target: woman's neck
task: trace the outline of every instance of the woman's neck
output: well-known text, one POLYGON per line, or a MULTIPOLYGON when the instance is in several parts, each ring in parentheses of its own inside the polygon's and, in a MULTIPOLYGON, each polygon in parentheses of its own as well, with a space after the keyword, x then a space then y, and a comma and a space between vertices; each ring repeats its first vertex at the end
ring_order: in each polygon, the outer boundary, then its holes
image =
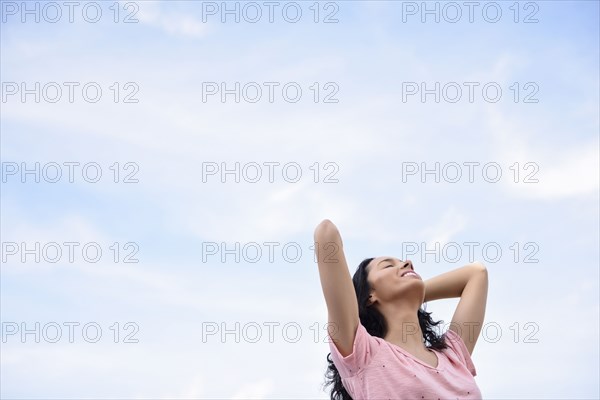
POLYGON ((413 309, 397 309, 392 312, 383 313, 386 319, 388 329, 384 339, 389 342, 410 351, 418 353, 429 351, 425 345, 423 333, 419 323, 418 311, 413 309))

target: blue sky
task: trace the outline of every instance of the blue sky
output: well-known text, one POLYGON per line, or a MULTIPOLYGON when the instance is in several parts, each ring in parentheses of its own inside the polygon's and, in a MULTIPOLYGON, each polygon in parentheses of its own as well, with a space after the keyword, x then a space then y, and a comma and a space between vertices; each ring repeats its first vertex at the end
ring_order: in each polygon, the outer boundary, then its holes
MULTIPOLYGON (((407 244, 418 243, 421 251, 407 256, 424 280, 471 262, 465 242, 477 242, 475 258, 487 264, 490 282, 485 322, 490 324, 489 337, 480 337, 473 354, 483 398, 598 398, 599 348, 599 42, 598 1, 519 2, 519 22, 514 22, 513 2, 497 2, 503 14, 496 24, 484 20, 481 2, 470 24, 466 7, 459 23, 407 15, 403 23, 402 10, 413 2, 362 1, 319 3, 319 20, 332 11, 338 23, 313 22, 313 2, 297 2, 303 13, 298 23, 289 23, 276 11, 273 22, 220 21, 219 14, 202 16, 209 3, 187 1, 118 3, 120 20, 131 10, 138 23, 113 23, 112 2, 100 2, 103 14, 98 23, 87 23, 76 8, 74 24, 64 18, 56 23, 11 14, 13 2, 2 1, 0 65, 3 96, 10 84, 62 82, 97 83, 104 91, 98 103, 87 103, 76 89, 74 102, 20 100, 19 93, 2 101, 0 155, 4 175, 12 166, 61 164, 64 178, 56 183, 8 174, 1 190, 2 235, 1 304, 2 337, 0 396, 8 398, 328 398, 322 388, 328 346, 323 337, 327 313, 311 249, 314 227, 326 217, 340 228, 351 273, 363 258, 385 254, 403 258, 407 244), (201 101, 204 82, 260 83, 266 97, 264 82, 295 83, 304 90, 298 103, 285 102, 279 89, 274 102, 220 101, 217 95, 201 101), (22 260, 10 252, 7 243, 36 243, 97 243, 104 255, 97 263, 86 262, 80 252, 73 263, 65 255, 57 262, 22 260), (202 179, 203 163, 248 164, 280 163, 272 184, 264 177, 257 183, 202 179), (455 82, 465 91, 457 103, 413 96, 401 101, 405 82, 426 83, 428 88, 455 82), (401 175, 407 164, 432 166, 463 165, 460 182, 401 175), (13 326, 34 329, 36 322, 63 326, 63 337, 55 343, 6 333, 13 326), (261 326, 263 336, 256 342, 202 335, 215 326, 235 330, 236 321, 243 327, 261 326), (89 184, 77 173, 73 184, 66 179, 68 162, 101 166, 101 181, 89 184), (77 329, 71 344, 65 322, 98 323, 104 334, 98 343, 88 343, 77 329), (203 254, 203 248, 217 242, 233 249, 236 242, 247 249, 240 261, 203 254), (457 260, 425 254, 437 244, 450 250, 455 243, 464 253, 457 260), (116 81, 123 96, 135 85, 137 103, 113 102, 111 87, 116 81), (281 165, 299 164, 303 178, 292 184, 281 177, 281 165), (503 89, 499 102, 484 101, 480 88, 490 82, 503 89), (481 165, 499 165, 503 176, 494 184, 483 179, 481 165), (138 343, 124 343, 126 322, 136 323, 138 343), (126 162, 134 164, 137 183, 123 183, 126 162), (287 323, 302 330, 295 344, 281 329, 287 323), (467 181, 465 163, 478 162, 474 182, 467 181), (480 251, 486 244, 502 249, 499 260, 480 251), (474 101, 468 102, 465 82, 477 82, 474 101), (255 242, 263 252, 258 262, 251 262, 255 242), (269 261, 267 242, 277 243, 274 259, 269 261), (121 262, 135 247, 137 263, 121 262), (336 104, 321 101, 334 87, 336 104), (114 322, 119 322, 119 343, 113 343, 114 322), (312 100, 314 82, 321 90, 318 103, 312 100), (113 182, 114 163, 119 162, 119 183, 113 182), (523 23, 524 16, 533 13, 538 23, 523 23), (332 170, 338 183, 322 182, 332 170), (275 326, 273 344, 268 339, 268 325, 275 326), (521 92, 517 103, 513 99, 515 81, 521 92), (534 104, 522 100, 536 89, 534 104), (494 327, 499 327, 503 337, 493 341, 494 327), (120 249, 118 262, 113 261, 115 241, 120 249), (287 258, 280 251, 285 244, 292 248, 287 258), (318 183, 313 180, 315 162, 320 173, 318 183), (523 182, 531 172, 538 183, 523 182), (514 183, 515 162, 521 175, 514 183), (291 261, 298 247, 303 254, 291 261)), ((427 303, 435 319, 450 322, 458 298, 427 303)))

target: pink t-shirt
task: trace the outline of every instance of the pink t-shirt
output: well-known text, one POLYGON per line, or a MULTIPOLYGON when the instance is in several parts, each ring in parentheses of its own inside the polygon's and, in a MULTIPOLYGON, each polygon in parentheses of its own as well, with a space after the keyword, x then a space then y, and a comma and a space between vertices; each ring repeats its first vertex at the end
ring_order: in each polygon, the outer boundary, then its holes
POLYGON ((351 355, 343 357, 328 335, 332 359, 341 376, 343 385, 354 400, 397 399, 481 399, 482 395, 474 379, 476 370, 467 348, 461 337, 451 329, 446 331, 446 342, 449 347, 441 351, 432 349, 438 358, 438 366, 435 368, 418 359, 400 347, 378 337, 370 335, 363 325, 359 322, 351 355))

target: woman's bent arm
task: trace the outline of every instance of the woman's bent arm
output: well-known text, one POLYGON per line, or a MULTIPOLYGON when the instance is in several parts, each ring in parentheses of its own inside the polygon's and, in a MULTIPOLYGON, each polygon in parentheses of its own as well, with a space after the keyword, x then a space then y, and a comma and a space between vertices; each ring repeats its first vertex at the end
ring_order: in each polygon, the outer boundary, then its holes
POLYGON ((460 297, 459 302, 452 318, 449 329, 455 331, 463 340, 471 356, 483 325, 486 308, 488 289, 488 275, 487 268, 480 261, 445 273, 425 281, 425 301, 447 298, 460 297))
POLYGON ((461 297, 462 292, 473 275, 478 273, 482 266, 478 261, 464 266, 441 274, 425 281, 425 295, 424 302, 432 301, 436 300, 461 297))
POLYGON ((340 353, 345 357, 352 353, 354 338, 359 322, 358 305, 354 288, 344 253, 341 236, 336 226, 329 220, 325 218, 316 228, 314 232, 315 250, 317 258, 321 284, 328 311, 329 333, 340 353))

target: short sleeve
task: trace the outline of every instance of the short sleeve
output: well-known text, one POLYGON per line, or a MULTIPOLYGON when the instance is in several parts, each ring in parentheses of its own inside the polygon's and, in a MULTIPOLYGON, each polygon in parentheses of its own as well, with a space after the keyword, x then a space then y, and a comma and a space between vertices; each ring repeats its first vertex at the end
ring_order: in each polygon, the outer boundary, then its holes
POLYGON ((359 322, 355 336, 352 353, 345 357, 342 356, 330 336, 328 335, 329 344, 332 359, 342 378, 348 378, 356 374, 365 368, 370 362, 379 349, 380 343, 371 335, 367 331, 363 325, 359 322))
POLYGON ((476 376, 477 372, 471 357, 467 348, 461 336, 452 330, 448 329, 446 332, 446 342, 453 352, 456 353, 459 358, 471 373, 474 376, 476 376))

